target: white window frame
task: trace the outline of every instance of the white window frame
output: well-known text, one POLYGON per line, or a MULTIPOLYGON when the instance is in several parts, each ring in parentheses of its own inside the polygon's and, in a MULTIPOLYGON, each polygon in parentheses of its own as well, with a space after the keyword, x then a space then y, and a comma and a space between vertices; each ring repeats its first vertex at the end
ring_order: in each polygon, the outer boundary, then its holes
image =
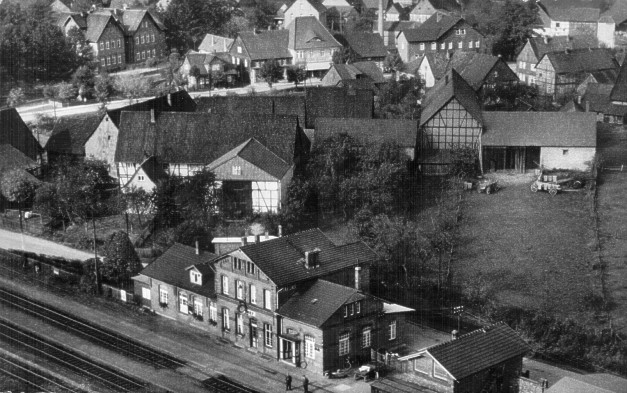
POLYGON ((356 302, 356 314, 360 314, 361 310, 361 301, 357 301, 359 302, 356 302))
POLYGON ((223 275, 222 278, 222 294, 228 295, 229 293, 229 280, 228 276, 223 275))
POLYGON ((122 54, 118 55, 118 64, 122 64, 122 55, 120 55, 122 54))
POLYGON ((109 50, 110 48, 110 43, 111 42, 107 41, 105 43, 105 49, 109 50))
POLYGON ((136 41, 136 45, 139 45, 140 44, 140 40, 139 36, 136 36, 136 40, 134 41, 136 41))
POLYGON ((148 300, 152 299, 151 298, 151 292, 150 288, 144 287, 142 287, 142 298, 148 300))
POLYGON ((104 68, 106 65, 106 60, 105 58, 101 58, 101 64, 104 68))
POLYGON ((436 42, 432 42, 431 45, 431 50, 437 50, 437 44, 436 42))
POLYGON ((458 43, 458 49, 463 49, 463 43, 464 42, 460 41, 458 43))
POLYGON ((247 271, 246 269, 247 274, 255 275, 255 266, 253 262, 249 261, 247 261, 246 266, 247 271))
POLYGON ((256 286, 251 284, 249 287, 249 294, 250 292, 249 298, 250 296, 249 302, 252 304, 257 304, 256 293, 256 286))
POLYGON ((140 52, 136 52, 136 59, 137 61, 141 60, 141 54, 140 52))
POLYGON ((112 57, 111 55, 112 60, 112 64, 115 65, 116 63, 116 57, 114 54, 112 57))
POLYGON ((469 41, 468 43, 468 47, 469 49, 473 49, 473 41, 469 41))
POLYGON ((192 283, 202 285, 202 274, 196 271, 192 270, 190 272, 190 278, 192 283))
POLYGON ((178 311, 182 313, 188 314, 189 312, 189 302, 188 295, 184 293, 179 293, 179 306, 178 311))
POLYGON ((153 34, 155 33, 151 34, 151 42, 153 42, 154 44, 155 40, 155 34, 153 34))
POLYGON ((398 321, 394 320, 390 322, 388 326, 388 340, 391 341, 396 339, 397 337, 397 322, 398 321))
POLYGON ((231 174, 234 176, 241 176, 242 174, 242 167, 238 165, 233 165, 232 168, 231 174))
POLYGON ((203 308, 202 299, 198 297, 195 297, 194 299, 193 306, 193 310, 195 315, 202 317, 203 315, 203 308))
POLYGON ((100 51, 104 50, 104 44, 105 43, 101 42, 99 44, 99 50, 102 50, 100 51))
POLYGON ((209 319, 212 321, 217 322, 217 308, 215 303, 211 302, 209 308, 209 319))
POLYGON ((370 327, 366 327, 362 329, 362 339, 361 344, 362 348, 367 348, 371 347, 372 343, 372 328, 370 327))
POLYGON ((271 291, 267 289, 264 289, 264 308, 268 310, 272 310, 272 300, 271 291))
POLYGON ((144 35, 141 35, 140 38, 141 44, 145 44, 145 39, 144 35))
POLYGON ((117 42, 117 48, 121 48, 121 39, 118 39, 117 42))
POLYGON ((230 324, 229 313, 229 309, 227 308, 223 308, 222 311, 222 326, 224 330, 230 330, 230 324))
POLYGON ((349 354, 350 352, 350 332, 346 332, 348 333, 344 333, 340 334, 338 342, 338 352, 339 356, 345 356, 349 354))
POLYGON ((244 323, 243 314, 239 313, 236 313, 236 334, 243 335, 244 335, 244 323))
POLYGON ((159 290, 159 302, 163 304, 168 304, 168 300, 169 296, 168 291, 165 289, 160 287, 159 290))
POLYGON ((238 280, 236 280, 236 298, 239 300, 245 300, 245 298, 244 284, 242 281, 238 280))
POLYGON ((240 54, 242 53, 242 49, 241 46, 237 46, 237 53, 240 54))
POLYGON ((315 339, 314 337, 309 335, 305 335, 305 348, 304 346, 305 353, 305 357, 311 359, 315 359, 315 339))
POLYGON ((440 45, 440 49, 442 50, 446 49, 446 43, 442 42, 440 45))
POLYGON ((475 46, 477 49, 480 48, 480 40, 476 40, 475 42, 475 46))
POLYGON ((419 48, 422 52, 423 51, 425 50, 425 45, 424 43, 420 43, 419 48))
POLYGON ((264 323, 264 345, 271 348, 273 345, 273 329, 271 324, 264 323))
POLYGON ((156 50, 154 49, 152 49, 152 56, 153 58, 156 57, 156 50))

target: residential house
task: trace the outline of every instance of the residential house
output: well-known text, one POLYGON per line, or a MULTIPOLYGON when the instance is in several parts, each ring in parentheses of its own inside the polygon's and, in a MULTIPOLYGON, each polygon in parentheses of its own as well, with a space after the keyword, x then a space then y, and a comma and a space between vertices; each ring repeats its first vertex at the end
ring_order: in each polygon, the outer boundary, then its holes
POLYGON ((536 81, 539 93, 543 95, 553 96, 555 99, 559 99, 574 91, 581 82, 590 74, 597 76, 604 79, 615 80, 619 70, 618 64, 611 52, 607 49, 600 48, 592 49, 566 50, 562 52, 553 52, 547 53, 541 58, 536 67, 536 72, 537 76, 536 81))
POLYGON ((413 161, 415 157, 415 150, 417 138, 418 126, 418 122, 414 120, 396 119, 349 119, 327 118, 318 118, 316 122, 314 143, 320 144, 325 140, 339 134, 345 134, 350 136, 361 146, 365 149, 375 149, 387 143, 398 146, 409 161, 413 161))
MULTIPOLYGON (((397 39, 399 34, 403 31, 417 28, 421 24, 420 22, 404 21, 383 21, 383 37, 384 45, 390 50, 397 48, 397 39)), ((378 26, 374 26, 374 33, 378 33, 378 26)))
POLYGON ((426 88, 430 88, 434 86, 435 82, 445 75, 449 59, 446 58, 446 55, 435 53, 427 53, 405 64, 405 66, 399 75, 411 78, 416 77, 420 77, 426 88))
POLYGON ((601 16, 599 8, 592 5, 588 5, 584 3, 574 4, 563 1, 543 1, 539 3, 538 12, 539 17, 542 23, 542 27, 536 30, 540 35, 557 36, 582 36, 596 37, 600 43, 609 48, 614 47, 614 40, 615 22, 611 15, 607 15, 601 16))
POLYGON ((289 39, 287 47, 293 59, 293 64, 304 67, 309 76, 318 77, 322 77, 329 67, 333 62, 333 55, 336 51, 340 51, 342 46, 333 36, 323 24, 313 16, 295 18, 292 22, 287 24, 285 29, 289 32, 289 39))
POLYGON ((64 13, 68 13, 72 12, 72 8, 73 2, 72 0, 54 0, 50 5, 52 12, 58 14, 64 13))
MULTIPOLYGON (((94 128, 89 127, 80 132, 81 138, 71 138, 71 140, 84 140, 83 147, 80 151, 84 151, 84 156, 105 161, 109 166, 109 173, 112 177, 117 178, 118 174, 114 159, 118 141, 121 113, 124 111, 140 111, 149 112, 154 110, 155 114, 162 112, 194 112, 196 109, 196 104, 186 91, 182 90, 177 92, 167 94, 120 108, 112 110, 108 110, 100 119, 94 128)), ((58 144, 61 149, 65 141, 62 137, 58 144)), ((121 181, 121 186, 127 183, 129 176, 121 181)), ((135 171, 125 174, 131 176, 135 171)))
POLYGON ((585 111, 583 107, 577 102, 574 100, 569 100, 565 105, 561 107, 559 111, 562 112, 583 112, 585 111))
POLYGON ((505 324, 501 323, 479 329, 446 342, 429 347, 410 355, 399 357, 396 368, 391 377, 375 381, 371 386, 372 393, 387 393, 433 391, 449 393, 473 393, 509 391, 510 386, 517 386, 519 377, 522 371, 523 356, 531 350, 530 346, 513 330, 505 324))
POLYGON ((286 26, 292 23, 296 18, 303 17, 313 17, 319 21, 324 26, 328 26, 327 21, 327 9, 322 3, 317 0, 295 0, 284 12, 284 18, 283 25, 286 26))
POLYGON ((383 64, 388 54, 388 50, 384 44, 383 38, 377 33, 363 32, 348 32, 350 33, 345 33, 337 39, 350 50, 355 62, 366 61, 371 61, 376 63, 382 71, 383 69, 383 64))
POLYGON ((125 192, 135 189, 139 190, 140 189, 150 193, 158 186, 160 181, 164 180, 167 176, 163 163, 155 156, 152 156, 147 158, 137 166, 136 171, 130 177, 126 183, 122 186, 122 190, 125 192))
POLYGON ((627 65, 624 61, 619 71, 619 73, 613 88, 610 94, 610 98, 614 104, 619 105, 627 105, 627 65))
POLYGON ((586 171, 590 169, 596 153, 596 114, 588 112, 496 112, 482 112, 484 131, 481 137, 482 155, 482 166, 484 171, 501 170, 515 170, 523 172, 529 169, 537 169, 537 164, 546 169, 566 169, 586 171))
POLYGON ((231 66, 229 55, 225 53, 221 54, 213 53, 202 53, 190 51, 186 55, 180 69, 181 75, 188 80, 189 86, 199 87, 206 86, 212 86, 217 82, 225 84, 232 84, 234 75, 237 73, 231 66), (194 76, 189 73, 194 66, 199 70, 199 76, 194 76), (216 80, 219 76, 222 80, 216 80))
POLYGON ((460 6, 458 2, 453 0, 418 0, 409 13, 409 21, 424 22, 437 12, 452 14, 461 14, 460 6))
MULTIPOLYGON (((242 245, 255 242, 257 239, 256 234, 251 236, 245 236, 245 240, 240 237, 214 237, 212 240, 212 244, 214 247, 215 253, 219 255, 223 255, 238 249, 242 245)), ((276 236, 269 235, 266 231, 266 235, 259 235, 259 241, 265 241, 275 239, 278 237, 276 236)), ((279 238, 282 235, 279 233, 279 238)), ((281 231, 281 228, 279 228, 279 232, 281 231)))
POLYGON ((546 36, 541 37, 532 37, 528 39, 524 46, 518 54, 516 60, 516 71, 520 81, 531 86, 536 85, 537 76, 536 73, 536 65, 545 54, 553 52, 563 52, 567 49, 571 50, 589 48, 599 48, 598 41, 596 38, 587 36, 556 36, 552 37, 546 36))
POLYGON ((444 53, 450 55, 456 51, 473 51, 478 52, 484 50, 484 39, 483 35, 470 26, 465 20, 459 17, 451 16, 437 12, 416 29, 402 31, 398 36, 397 43, 397 48, 400 56, 404 62, 408 62, 426 53, 444 53))
POLYGON ((615 89, 615 85, 610 83, 589 83, 581 98, 581 105, 597 115, 597 121, 601 122, 617 124, 624 124, 627 113, 627 106, 621 102, 613 101, 611 98, 611 92, 615 89))
POLYGON ((321 86, 348 86, 351 82, 356 81, 360 82, 360 86, 371 89, 378 92, 378 87, 387 83, 380 68, 374 62, 366 61, 364 62, 358 62, 347 64, 333 64, 321 81, 321 86))
POLYGON ((120 21, 124 28, 126 41, 126 58, 128 63, 139 63, 151 58, 160 58, 167 55, 165 52, 165 27, 160 20, 155 17, 152 12, 144 9, 116 9, 111 11, 120 21))
MULTIPOLYGON (((369 283, 369 266, 378 259, 377 255, 361 241, 338 246, 317 228, 271 240, 245 245, 221 257, 215 264, 218 311, 222 336, 243 345, 251 352, 264 353, 276 359, 293 365, 310 367, 317 371, 326 371, 325 367, 336 368, 340 361, 340 344, 347 334, 349 342, 356 342, 358 332, 343 330, 336 324, 343 321, 343 306, 352 304, 354 311, 347 314, 354 319, 363 319, 364 325, 370 324, 371 312, 377 309, 377 305, 356 310, 368 304, 362 293, 368 293, 369 283), (330 301, 328 291, 333 291, 339 298, 330 301), (303 302, 309 295, 315 295, 306 307, 303 302), (332 317, 334 326, 323 326, 332 317), (302 326, 303 320, 307 320, 309 326, 302 326), (353 303, 360 300, 364 302, 359 306, 353 303), (311 350, 316 353, 311 359, 311 350), (320 338, 320 329, 324 334, 320 338), (320 321, 322 327, 316 325, 320 321)), ((347 355, 356 356, 355 348, 348 347, 347 355)))
POLYGON ((266 61, 272 60, 276 60, 280 65, 284 66, 292 64, 292 53, 288 50, 289 34, 289 30, 272 30, 274 31, 250 32, 240 32, 232 45, 229 53, 231 57, 231 63, 237 66, 242 67, 249 73, 250 81, 253 83, 261 80, 258 76, 259 70, 266 61))
POLYGON ((624 391, 624 387, 627 383, 626 379, 607 373, 594 373, 587 375, 576 375, 563 377, 545 390, 546 393, 619 393, 624 391))
POLYGON ((471 86, 454 70, 450 70, 427 92, 423 100, 419 128, 417 163, 422 173, 435 175, 447 173, 450 162, 450 150, 456 147, 470 147, 478 149, 483 128, 483 122, 480 102, 471 86))
POLYGON ((194 324, 199 327, 205 327, 210 326, 210 321, 217 321, 215 286, 215 272, 212 261, 218 256, 210 252, 176 243, 134 277, 133 276, 135 297, 140 300, 142 306, 152 310, 158 314, 177 320, 194 324))
POLYGON ((399 21, 408 19, 406 10, 398 3, 394 2, 389 5, 389 6, 385 12, 384 19, 386 21, 399 21))
POLYGON ((61 158, 81 159, 85 157, 85 144, 94 131, 100 123, 102 116, 96 113, 90 113, 88 114, 82 114, 59 117, 55 123, 50 137, 45 145, 45 149, 50 163, 58 162, 61 158))
POLYGON ((616 0, 602 15, 602 17, 610 17, 614 21, 615 27, 615 32, 622 36, 627 32, 627 1, 623 0, 616 0))
POLYGON ((115 161, 121 186, 126 184, 146 157, 155 156, 163 163, 163 167, 170 175, 186 177, 206 168, 212 170, 219 182, 225 214, 233 218, 240 218, 254 212, 278 212, 287 195, 287 188, 295 170, 299 170, 305 155, 309 150, 309 141, 300 127, 296 116, 285 116, 235 113, 224 114, 210 113, 152 112, 121 112, 115 161))
POLYGON ((204 38, 198 47, 198 52, 203 53, 228 53, 232 44, 235 40, 230 38, 226 37, 219 36, 211 34, 206 34, 204 38))
MULTIPOLYGON (((361 13, 365 12, 368 10, 375 11, 376 16, 378 16, 379 3, 382 1, 382 7, 384 11, 388 9, 393 1, 394 0, 360 0, 358 8, 361 13)), ((399 4, 403 5, 403 3, 407 4, 410 0, 404 0, 399 4)), ((356 7, 357 9, 357 4, 356 7)))

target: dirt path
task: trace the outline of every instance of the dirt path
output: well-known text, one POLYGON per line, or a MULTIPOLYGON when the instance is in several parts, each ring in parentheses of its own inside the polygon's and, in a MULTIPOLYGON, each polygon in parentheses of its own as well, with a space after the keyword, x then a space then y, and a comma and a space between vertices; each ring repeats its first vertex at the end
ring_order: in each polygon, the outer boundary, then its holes
POLYGON ((614 305, 612 312, 614 327, 623 328, 627 327, 627 173, 604 173, 598 191, 599 234, 601 246, 601 258, 606 267, 606 275, 608 292, 614 305))
MULTIPOLYGON (((89 253, 75 249, 42 239, 26 235, 24 235, 24 250, 36 253, 62 257, 70 259, 86 260, 93 257, 93 253, 89 253)), ((22 243, 21 234, 1 229, 0 230, 0 248, 5 249, 11 249, 22 250, 22 243)))

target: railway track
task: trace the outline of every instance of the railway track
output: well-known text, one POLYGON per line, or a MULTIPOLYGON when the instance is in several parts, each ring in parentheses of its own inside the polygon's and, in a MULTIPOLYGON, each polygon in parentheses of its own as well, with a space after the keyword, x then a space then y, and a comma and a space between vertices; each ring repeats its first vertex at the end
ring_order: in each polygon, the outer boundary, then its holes
POLYGON ((89 378, 89 380, 107 387, 116 392, 133 392, 144 388, 148 385, 141 380, 123 374, 120 370, 96 362, 74 351, 28 331, 6 320, 0 320, 0 340, 33 354, 44 360, 57 364, 78 374, 89 378))
POLYGON ((152 365, 156 368, 163 368, 174 369, 187 365, 184 361, 140 343, 130 338, 110 330, 101 327, 81 318, 77 317, 55 308, 6 289, 0 287, 0 303, 19 310, 93 343, 140 362, 152 365))
POLYGON ((10 359, 0 356, 0 373, 10 377, 41 392, 48 392, 51 390, 56 392, 79 393, 84 393, 84 390, 74 388, 54 377, 42 370, 31 366, 23 362, 16 359, 10 359))

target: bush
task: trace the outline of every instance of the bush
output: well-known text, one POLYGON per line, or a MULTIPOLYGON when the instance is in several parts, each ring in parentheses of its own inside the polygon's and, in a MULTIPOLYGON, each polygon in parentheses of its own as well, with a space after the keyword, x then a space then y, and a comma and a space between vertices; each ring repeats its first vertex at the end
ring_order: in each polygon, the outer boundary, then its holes
POLYGON ((158 64, 158 60, 155 58, 150 58, 146 60, 145 65, 147 67, 154 67, 158 64))

